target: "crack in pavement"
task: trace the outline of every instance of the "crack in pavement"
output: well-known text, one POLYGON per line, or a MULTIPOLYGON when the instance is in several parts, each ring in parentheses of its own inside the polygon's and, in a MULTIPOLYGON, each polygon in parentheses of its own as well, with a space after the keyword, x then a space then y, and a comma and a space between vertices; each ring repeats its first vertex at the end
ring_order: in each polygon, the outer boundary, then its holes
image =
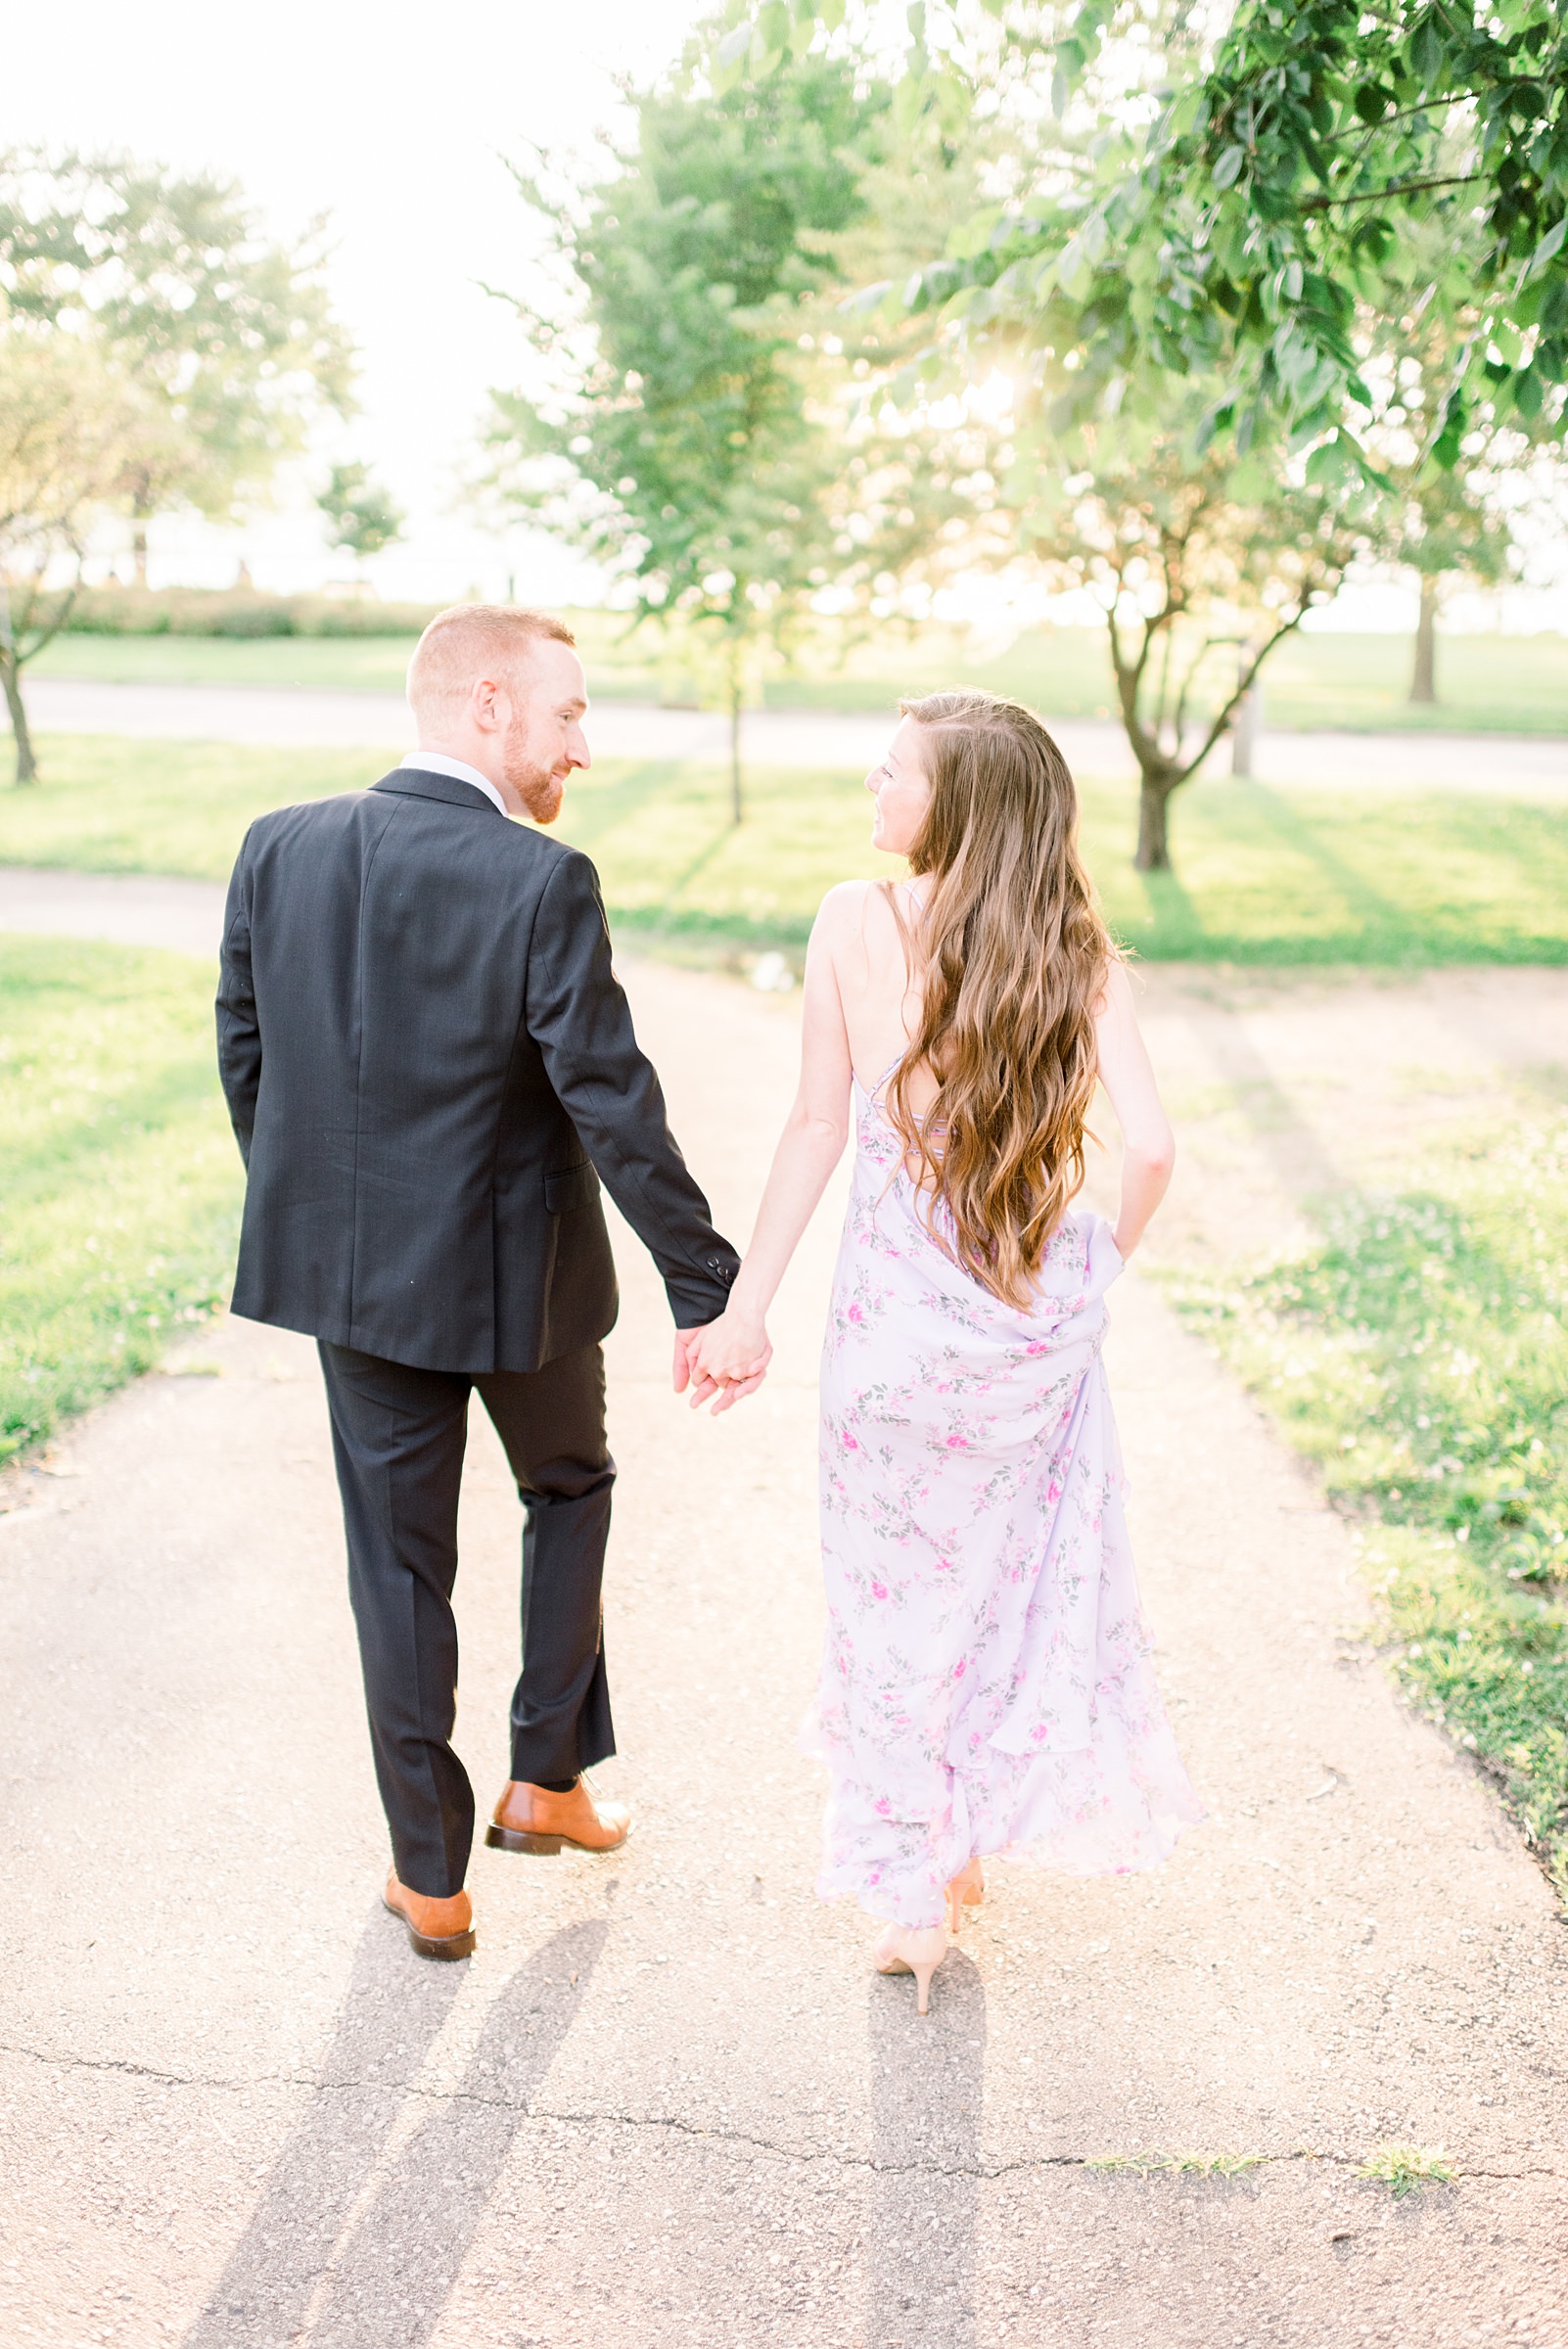
MULTIPOLYGON (((370 2092, 434 2105, 470 2105, 513 2113, 522 2118, 585 2130, 604 2127, 662 2132, 751 2150, 797 2163, 829 2163, 842 2170, 880 2176, 922 2175, 988 2180, 1046 2169, 1085 2169, 1103 2176, 1172 2176, 1155 2154, 1123 2156, 1062 2152, 989 2163, 894 2162, 818 2147, 792 2145, 744 2131, 668 2116, 611 2111, 574 2111, 408 2081, 312 2078, 287 2074, 265 2074, 239 2080, 170 2072, 121 2059, 55 2055, 25 2046, 2 2045, 0 2054, 25 2058, 48 2068, 115 2073, 175 2087, 235 2094, 266 2087, 296 2088, 314 2096, 370 2092), (1106 2165, 1113 2160, 1124 2164, 1119 2173, 1106 2165)), ((1365 2156, 1359 2152, 1298 2146, 1288 2151, 1248 2156, 1247 2170, 1316 2161, 1338 2169, 1357 2166, 1365 2156)), ((1458 2165, 1453 2181, 1512 2182, 1528 2178, 1568 2179, 1568 2172, 1548 2164, 1499 2171, 1458 2165)))

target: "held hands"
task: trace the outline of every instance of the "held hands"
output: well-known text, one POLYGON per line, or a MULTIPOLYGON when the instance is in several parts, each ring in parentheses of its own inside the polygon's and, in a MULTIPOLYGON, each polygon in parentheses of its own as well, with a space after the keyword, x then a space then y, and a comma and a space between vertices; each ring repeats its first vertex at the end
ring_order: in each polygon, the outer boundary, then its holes
POLYGON ((677 1394, 691 1388, 691 1408, 699 1408, 712 1397, 714 1416, 754 1392, 761 1383, 773 1351, 761 1317, 736 1311, 733 1303, 720 1317, 704 1327, 675 1332, 673 1385, 677 1394))

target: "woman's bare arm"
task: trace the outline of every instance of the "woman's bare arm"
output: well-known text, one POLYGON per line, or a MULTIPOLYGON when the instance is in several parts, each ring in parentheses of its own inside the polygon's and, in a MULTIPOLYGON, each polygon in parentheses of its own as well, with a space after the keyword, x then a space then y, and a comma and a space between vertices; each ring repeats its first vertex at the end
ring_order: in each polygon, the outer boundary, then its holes
POLYGON ((1119 1252, 1126 1260, 1137 1245, 1169 1186, 1175 1160, 1175 1137, 1160 1099, 1154 1072, 1138 1027, 1130 982, 1123 964, 1112 963, 1103 995, 1094 1015, 1100 1079, 1118 1120, 1124 1142, 1120 1206, 1113 1236, 1119 1252))
MULTIPOLYGON (((852 885, 830 893, 818 915, 807 950, 804 997, 801 1075, 797 1094, 776 1149, 752 1238, 723 1315, 708 1326, 690 1352, 694 1408, 723 1382, 744 1382, 766 1358, 765 1315, 798 1243, 844 1150, 848 1133, 852 1061, 834 951, 855 911, 860 889, 852 885)), ((715 1405, 715 1410, 725 1406, 727 1392, 715 1405)))

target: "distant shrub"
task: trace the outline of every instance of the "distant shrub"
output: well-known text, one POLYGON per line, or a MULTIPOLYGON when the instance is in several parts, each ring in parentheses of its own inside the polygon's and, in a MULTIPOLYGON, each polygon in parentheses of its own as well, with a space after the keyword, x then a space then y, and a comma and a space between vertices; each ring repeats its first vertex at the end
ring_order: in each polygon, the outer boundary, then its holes
POLYGON ((153 591, 116 584, 83 590, 76 601, 68 632, 103 635, 172 635, 237 638, 386 636, 419 634, 439 606, 386 603, 371 597, 277 596, 247 588, 224 590, 182 588, 153 591))

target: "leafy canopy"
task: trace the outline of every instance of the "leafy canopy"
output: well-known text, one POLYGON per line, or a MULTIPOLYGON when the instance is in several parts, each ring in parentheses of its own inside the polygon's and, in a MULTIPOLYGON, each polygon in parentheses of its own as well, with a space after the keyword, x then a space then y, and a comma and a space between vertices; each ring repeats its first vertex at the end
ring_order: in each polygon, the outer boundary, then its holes
MULTIPOLYGON (((1476 410, 1562 427, 1568 361, 1568 42, 1564 0, 1500 0, 1482 17, 1454 0, 1241 0, 1222 37, 1207 50, 1193 37, 1191 11, 1164 11, 1151 0, 1087 0, 1081 7, 1009 9, 1005 0, 979 0, 990 18, 1022 20, 1033 42, 1049 48, 1051 102, 1070 120, 1075 94, 1098 69, 1114 78, 1138 41, 1166 32, 1169 80, 1148 111, 1130 104, 1092 145, 1086 175, 983 217, 910 291, 918 303, 1033 309, 1039 338, 1083 355, 1088 385, 1106 392, 1134 354, 1150 374, 1219 374, 1207 431, 1233 432, 1243 451, 1265 414, 1279 419, 1300 447, 1343 427, 1348 403, 1366 406, 1356 330, 1358 304, 1377 301, 1380 270, 1417 221, 1453 228, 1433 241, 1432 294, 1463 311, 1466 329, 1432 430, 1431 450, 1452 467, 1476 410)), ((719 71, 744 75, 844 21, 843 6, 772 0, 748 8, 718 53, 719 71)), ((911 69, 928 81, 965 76, 966 10, 910 8, 911 69)))

